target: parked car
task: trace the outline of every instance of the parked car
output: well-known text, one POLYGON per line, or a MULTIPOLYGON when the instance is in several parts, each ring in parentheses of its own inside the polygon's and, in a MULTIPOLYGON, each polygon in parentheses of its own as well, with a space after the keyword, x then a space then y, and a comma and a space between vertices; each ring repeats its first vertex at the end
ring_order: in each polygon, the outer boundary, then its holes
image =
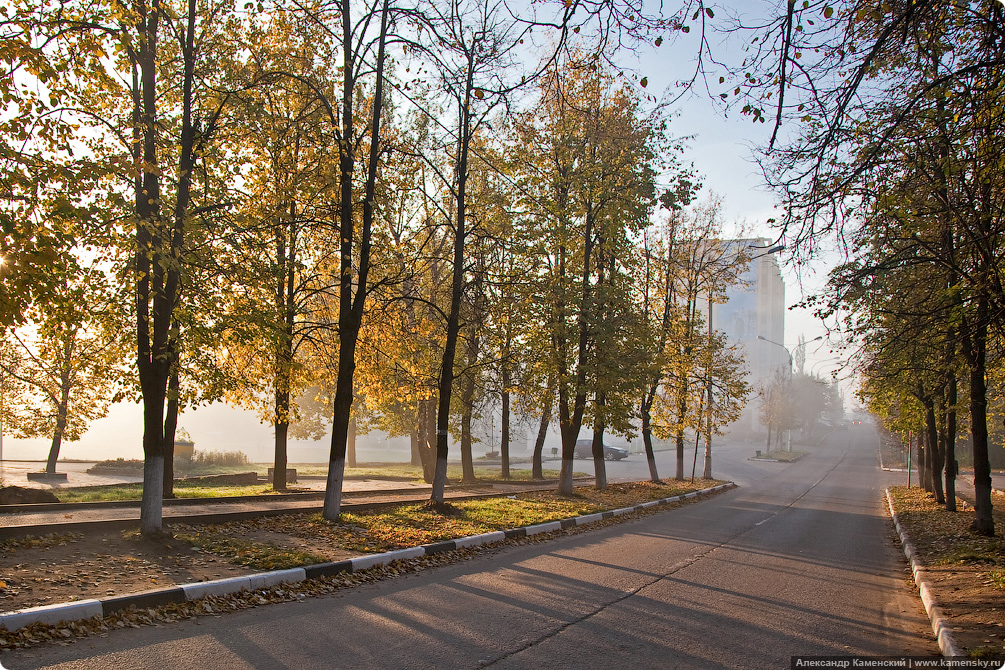
MULTIPOLYGON (((582 439, 577 441, 575 449, 575 457, 584 459, 588 458, 592 458, 592 439, 582 439)), ((605 460, 620 460, 627 457, 629 453, 627 449, 612 446, 605 444, 603 446, 605 460)))

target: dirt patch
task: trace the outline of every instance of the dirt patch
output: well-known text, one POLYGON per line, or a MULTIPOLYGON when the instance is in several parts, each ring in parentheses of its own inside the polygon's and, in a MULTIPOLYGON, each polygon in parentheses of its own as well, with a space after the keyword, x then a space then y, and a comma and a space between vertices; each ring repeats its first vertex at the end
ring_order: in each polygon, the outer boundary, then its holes
POLYGON ((292 550, 316 555, 328 562, 334 562, 349 559, 363 554, 359 552, 342 549, 327 542, 322 538, 299 535, 294 535, 265 528, 252 528, 243 533, 244 538, 254 542, 276 546, 286 547, 292 550))
POLYGON ((135 533, 112 532, 96 534, 66 534, 46 536, 29 540, 9 540, 0 542, 0 612, 91 598, 98 598, 238 575, 253 572, 219 557, 196 550, 189 544, 167 535, 152 540, 135 533))
POLYGON ((4 486, 0 488, 0 505, 13 505, 43 503, 58 503, 59 501, 55 495, 49 491, 31 488, 16 486, 4 486))

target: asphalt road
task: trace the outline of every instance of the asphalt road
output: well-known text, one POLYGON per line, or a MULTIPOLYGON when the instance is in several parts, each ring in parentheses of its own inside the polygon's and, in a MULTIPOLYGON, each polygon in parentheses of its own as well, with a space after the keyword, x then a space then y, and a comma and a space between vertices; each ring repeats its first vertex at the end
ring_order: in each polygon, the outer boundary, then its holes
POLYGON ((732 458, 724 447, 720 475, 735 467, 742 487, 697 504, 541 544, 505 547, 457 564, 324 597, 160 626, 119 631, 70 644, 2 653, 4 668, 182 668, 527 668, 787 668, 795 654, 937 654, 921 604, 908 585, 904 561, 883 508, 882 489, 890 478, 876 467, 875 442, 853 432, 823 446, 795 464, 749 463, 739 447, 732 458))

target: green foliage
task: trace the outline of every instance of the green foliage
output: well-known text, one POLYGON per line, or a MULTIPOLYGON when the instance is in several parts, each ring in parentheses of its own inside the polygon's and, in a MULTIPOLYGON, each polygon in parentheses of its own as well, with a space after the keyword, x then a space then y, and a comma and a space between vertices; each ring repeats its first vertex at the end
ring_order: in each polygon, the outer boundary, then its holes
POLYGON ((143 460, 135 459, 125 459, 121 457, 112 460, 105 460, 97 463, 91 468, 97 470, 110 470, 126 472, 142 472, 143 468, 143 460))
MULTIPOLYGON (((555 61, 524 115, 506 115, 522 102, 510 95, 523 80, 513 52, 524 40, 502 14, 484 17, 494 29, 469 32, 477 47, 416 30, 416 21, 469 21, 475 12, 398 14, 390 25, 424 44, 407 50, 397 38, 386 42, 388 69, 330 67, 346 55, 385 53, 341 44, 341 26, 359 26, 358 39, 370 41, 377 4, 312 7, 249 14, 227 0, 206 4, 125 2, 120 4, 18 0, 4 16, 0 58, 11 69, 0 85, 7 115, 0 122, 0 280, 0 325, 18 325, 2 352, 4 424, 21 435, 51 433, 56 440, 77 438, 115 400, 130 396, 146 402, 144 454, 151 464, 169 445, 178 411, 222 398, 257 410, 284 430, 315 437, 327 431, 339 372, 355 371, 339 402, 354 396, 351 419, 362 434, 371 427, 414 437, 417 453, 429 453, 439 378, 469 386, 452 411, 475 421, 490 397, 511 393, 524 413, 540 412, 556 390, 577 408, 576 432, 583 421, 612 432, 632 432, 637 390, 651 374, 646 317, 636 307, 637 240, 659 202, 672 211, 689 205, 698 186, 694 175, 679 169, 664 117, 644 111, 650 97, 620 79, 589 51, 559 50, 577 62, 555 61), (450 277, 461 286, 459 348, 465 351, 441 376, 450 277), (447 105, 459 111, 463 141, 439 127, 447 105), (454 269, 451 245, 463 210, 469 237, 457 240, 463 262, 454 269), (670 166, 676 173, 661 200, 655 183, 670 166), (409 73, 413 69, 442 75, 439 88, 409 73), (460 164, 458 147, 471 148, 468 164, 460 164)), ((624 27, 633 40, 674 23, 633 12, 624 27)), ((244 466, 246 458, 195 454, 193 466, 244 466)), ((156 500, 146 501, 144 529, 157 530, 156 500)), ((573 35, 596 17, 577 19, 573 35)), ((351 414, 340 404, 339 429, 351 414)), ((719 346, 722 368, 733 365, 719 346)), ((456 415, 449 430, 461 433, 456 415)))
POLYGON ((1005 570, 994 570, 985 574, 985 584, 986 584, 1000 590, 1005 590, 1005 570))
POLYGON ((195 450, 193 454, 192 461, 193 465, 218 466, 239 466, 249 464, 249 460, 246 454, 240 451, 203 451, 195 450))

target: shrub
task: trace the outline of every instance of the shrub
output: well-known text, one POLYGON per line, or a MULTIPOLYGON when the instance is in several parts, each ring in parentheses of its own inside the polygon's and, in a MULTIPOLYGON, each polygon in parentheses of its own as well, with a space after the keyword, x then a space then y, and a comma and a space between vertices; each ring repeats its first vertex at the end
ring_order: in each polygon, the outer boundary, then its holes
POLYGON ((213 451, 204 452, 202 451, 195 451, 192 458, 192 463, 205 466, 231 466, 248 465, 249 461, 248 456, 240 451, 229 451, 225 452, 213 451))
POLYGON ((142 471, 144 467, 144 460, 132 459, 127 460, 120 457, 116 459, 102 461, 89 468, 87 472, 97 471, 98 472, 112 470, 126 472, 142 471))

